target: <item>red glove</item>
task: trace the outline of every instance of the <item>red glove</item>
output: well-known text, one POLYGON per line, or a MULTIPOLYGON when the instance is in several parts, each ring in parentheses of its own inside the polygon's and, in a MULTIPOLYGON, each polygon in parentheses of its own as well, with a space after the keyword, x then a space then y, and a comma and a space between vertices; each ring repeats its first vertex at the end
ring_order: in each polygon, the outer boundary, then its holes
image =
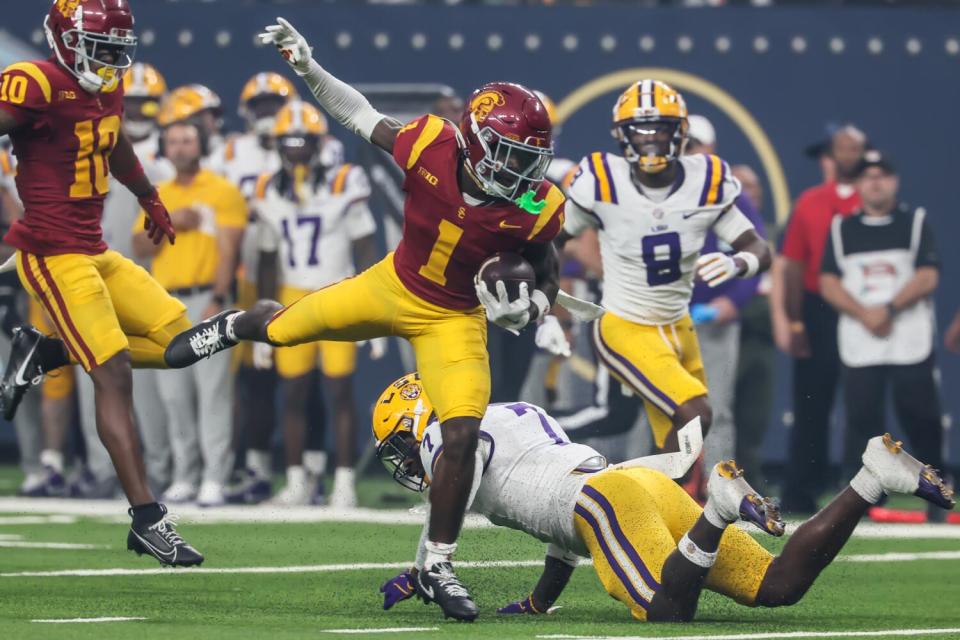
POLYGON ((175 241, 175 233, 170 216, 165 206, 160 199, 158 192, 155 188, 152 192, 138 198, 138 202, 147 215, 144 224, 144 228, 152 242, 156 245, 160 244, 164 237, 168 238, 172 246, 175 241))

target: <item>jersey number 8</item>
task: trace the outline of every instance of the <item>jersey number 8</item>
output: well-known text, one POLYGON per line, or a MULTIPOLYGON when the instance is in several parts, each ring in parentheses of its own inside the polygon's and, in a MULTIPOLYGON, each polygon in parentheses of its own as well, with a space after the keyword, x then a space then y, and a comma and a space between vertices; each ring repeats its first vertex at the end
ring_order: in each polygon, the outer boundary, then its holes
POLYGON ((679 279, 682 275, 680 267, 681 253, 680 235, 674 231, 661 234, 646 236, 642 238, 642 253, 647 272, 647 279, 648 285, 653 286, 668 284, 679 279))

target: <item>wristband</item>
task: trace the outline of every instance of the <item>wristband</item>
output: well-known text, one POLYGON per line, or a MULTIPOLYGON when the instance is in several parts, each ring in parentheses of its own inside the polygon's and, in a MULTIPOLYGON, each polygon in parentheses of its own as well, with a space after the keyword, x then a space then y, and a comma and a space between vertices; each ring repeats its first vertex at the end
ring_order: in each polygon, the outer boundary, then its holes
POLYGON ((745 264, 746 268, 744 272, 738 277, 747 278, 755 276, 759 270, 759 257, 752 253, 746 251, 742 251, 735 254, 733 258, 740 258, 745 264))
POLYGON ((537 320, 540 321, 549 313, 551 306, 546 294, 540 290, 535 289, 530 296, 530 301, 538 310, 537 320))

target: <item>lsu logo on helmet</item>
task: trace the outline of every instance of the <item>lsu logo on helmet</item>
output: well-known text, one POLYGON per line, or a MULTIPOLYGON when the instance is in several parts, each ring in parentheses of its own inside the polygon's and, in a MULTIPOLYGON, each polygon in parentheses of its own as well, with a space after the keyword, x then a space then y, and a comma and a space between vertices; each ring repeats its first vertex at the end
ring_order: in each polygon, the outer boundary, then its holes
POLYGON ((499 91, 485 91, 476 96, 471 102, 470 107, 478 124, 484 122, 495 107, 505 105, 505 101, 504 97, 499 91))

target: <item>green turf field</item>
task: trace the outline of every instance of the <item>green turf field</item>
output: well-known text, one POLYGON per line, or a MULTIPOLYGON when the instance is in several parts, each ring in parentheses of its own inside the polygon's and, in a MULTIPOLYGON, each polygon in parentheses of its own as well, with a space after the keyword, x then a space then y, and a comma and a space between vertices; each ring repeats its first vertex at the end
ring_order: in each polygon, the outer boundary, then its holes
MULTIPOLYGON (((544 636, 676 636, 769 637, 768 633, 884 631, 911 629, 955 629, 919 637, 960 638, 960 542, 958 538, 904 540, 855 538, 844 554, 919 553, 921 558, 895 562, 842 562, 831 567, 800 606, 777 610, 747 610, 710 593, 703 597, 697 623, 686 625, 646 625, 632 622, 627 610, 604 593, 590 566, 579 567, 554 616, 498 618, 495 608, 526 594, 538 576, 537 567, 480 567, 460 569, 461 575, 473 591, 483 612, 478 622, 470 626, 444 622, 437 608, 409 600, 384 613, 377 587, 410 560, 419 532, 417 526, 344 523, 278 524, 181 524, 182 533, 208 556, 203 570, 158 570, 156 563, 125 551, 125 526, 102 518, 64 517, 36 524, 14 524, 8 509, 0 517, 0 627, 3 638, 204 638, 270 638, 337 637, 325 630, 427 627, 427 631, 400 631, 375 637, 442 637, 533 638, 544 636), (154 571, 150 574, 24 577, 18 573, 117 568, 154 571), (40 624, 31 620, 93 617, 137 617, 145 620, 93 623, 40 624), (84 543, 94 547, 80 550, 10 547, 15 543, 84 543), (924 559, 922 553, 952 550, 951 559, 924 559), (250 567, 271 568, 262 573, 230 571, 250 567), (358 563, 390 565, 371 568, 354 567, 358 563)), ((535 561, 541 559, 542 545, 521 534, 497 528, 465 530, 458 561, 535 561)), ((785 637, 841 637, 830 634, 785 637)))

